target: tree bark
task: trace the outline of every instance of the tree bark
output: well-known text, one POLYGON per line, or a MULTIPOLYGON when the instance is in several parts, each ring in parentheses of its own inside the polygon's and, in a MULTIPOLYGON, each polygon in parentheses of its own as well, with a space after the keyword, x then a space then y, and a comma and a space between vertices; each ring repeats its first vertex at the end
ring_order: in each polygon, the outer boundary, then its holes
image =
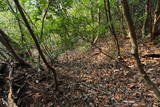
POLYGON ((136 62, 136 64, 140 73, 147 85, 155 94, 158 99, 159 101, 160 99, 160 92, 153 82, 152 82, 147 74, 144 70, 143 66, 140 60, 138 52, 138 47, 137 40, 136 36, 135 27, 133 23, 133 21, 131 17, 130 10, 128 3, 128 1, 126 0, 121 0, 123 8, 124 8, 124 14, 126 18, 129 29, 131 35, 130 36, 131 44, 132 48, 131 46, 132 49, 131 52, 134 57, 134 58, 136 62))
POLYGON ((55 69, 49 64, 44 55, 42 50, 36 37, 33 30, 32 29, 24 13, 20 4, 18 0, 13 0, 19 11, 26 26, 31 36, 34 41, 40 56, 41 56, 42 59, 44 63, 50 72, 50 70, 53 72, 54 76, 56 89, 58 89, 57 78, 57 74, 55 69))
POLYGON ((109 27, 110 30, 113 35, 116 46, 117 50, 117 57, 120 56, 120 48, 118 40, 114 27, 112 23, 112 18, 110 8, 110 4, 109 0, 105 1, 107 0, 104 0, 104 6, 106 17, 106 21, 110 22, 109 27), (107 5, 106 6, 106 4, 107 4, 107 5), (108 8, 107 9, 107 7, 108 7, 108 8))
POLYGON ((160 0, 158 0, 157 7, 156 8, 154 21, 152 35, 151 36, 151 40, 154 41, 160 34, 160 0))
POLYGON ((23 59, 17 54, 16 53, 14 48, 13 48, 11 44, 14 43, 16 42, 14 42, 9 38, 7 34, 5 34, 0 28, 0 41, 2 44, 12 55, 20 64, 23 64, 27 65, 23 59))
POLYGON ((153 23, 152 18, 152 1, 151 0, 147 0, 146 8, 146 12, 147 16, 145 21, 144 24, 142 34, 145 36, 153 34, 152 33, 152 27, 153 23))

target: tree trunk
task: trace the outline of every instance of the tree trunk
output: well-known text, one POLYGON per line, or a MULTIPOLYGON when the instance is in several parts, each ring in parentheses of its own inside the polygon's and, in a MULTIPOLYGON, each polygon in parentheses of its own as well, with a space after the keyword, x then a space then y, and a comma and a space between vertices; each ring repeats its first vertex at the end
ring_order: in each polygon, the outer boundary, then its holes
POLYGON ((154 21, 153 30, 151 37, 151 39, 152 41, 156 39, 160 34, 160 0, 158 0, 157 7, 156 8, 154 21))
POLYGON ((147 16, 145 21, 144 24, 142 34, 145 36, 149 35, 149 37, 152 33, 152 24, 153 26, 152 22, 153 24, 152 19, 152 1, 151 0, 147 0, 146 12, 147 16))
POLYGON ((138 47, 137 40, 136 36, 135 27, 133 23, 133 20, 132 20, 129 7, 128 2, 127 0, 120 0, 122 1, 122 5, 124 9, 124 14, 126 18, 128 24, 129 30, 131 34, 130 36, 131 44, 132 48, 131 46, 132 49, 131 52, 135 59, 136 63, 136 64, 141 75, 149 88, 154 92, 158 99, 159 101, 160 99, 160 92, 153 82, 152 82, 147 74, 144 70, 143 66, 140 60, 138 52, 138 47))
POLYGON ((50 70, 53 72, 54 76, 56 89, 58 89, 57 78, 57 74, 55 69, 49 64, 44 55, 42 50, 36 37, 33 30, 32 29, 24 13, 20 4, 18 0, 14 0, 14 2, 17 7, 19 11, 26 26, 28 30, 31 35, 31 36, 34 41, 40 56, 41 56, 42 59, 44 63, 50 72, 50 70))
POLYGON ((120 46, 119 45, 118 39, 112 21, 111 11, 110 11, 110 3, 109 0, 107 0, 107 2, 106 2, 106 0, 104 0, 104 9, 105 9, 105 13, 106 13, 106 21, 108 21, 110 24, 109 24, 109 28, 112 34, 113 34, 114 40, 115 41, 116 47, 117 48, 117 57, 120 56, 120 46), (106 6, 107 3, 107 6, 106 6), (108 8, 107 8, 108 7, 108 8))
POLYGON ((23 59, 17 54, 16 54, 15 50, 12 46, 11 44, 17 44, 11 40, 8 36, 9 35, 5 34, 0 28, 0 41, 2 44, 12 55, 20 64, 23 64, 27 65, 23 59))

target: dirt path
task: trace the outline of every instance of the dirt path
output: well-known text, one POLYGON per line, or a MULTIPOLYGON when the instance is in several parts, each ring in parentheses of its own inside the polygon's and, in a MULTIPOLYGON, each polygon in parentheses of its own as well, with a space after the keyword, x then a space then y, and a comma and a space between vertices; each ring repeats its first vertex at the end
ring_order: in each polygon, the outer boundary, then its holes
MULTIPOLYGON (((29 68, 25 69, 21 68, 14 70, 13 79, 13 89, 15 102, 21 107, 73 107, 71 106, 78 107, 95 107, 93 106, 102 107, 146 107, 158 107, 160 104, 155 97, 152 91, 147 89, 136 70, 133 58, 125 56, 123 59, 125 64, 130 67, 133 71, 129 71, 118 65, 115 65, 114 61, 109 60, 107 57, 102 54, 96 54, 98 50, 95 49, 84 52, 77 51, 73 52, 69 52, 66 54, 61 56, 57 64, 55 64, 57 70, 59 75, 59 91, 54 91, 54 87, 48 88, 53 81, 52 75, 49 74, 42 71, 35 71, 29 68)), ((160 76, 160 59, 154 59, 148 58, 150 59, 141 58, 144 65, 145 69, 155 83, 160 87, 160 82, 158 79, 160 76)), ((0 102, 5 99, 7 91, 7 87, 1 96, 0 102)), ((141 48, 141 53, 144 54, 147 52, 145 48, 141 48)), ((156 47, 155 50, 159 50, 156 47)))

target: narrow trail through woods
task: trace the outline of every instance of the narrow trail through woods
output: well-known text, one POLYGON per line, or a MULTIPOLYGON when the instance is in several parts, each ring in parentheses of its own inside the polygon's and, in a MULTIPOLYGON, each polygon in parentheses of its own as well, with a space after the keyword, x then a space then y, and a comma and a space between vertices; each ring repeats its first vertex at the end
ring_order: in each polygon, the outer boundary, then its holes
MULTIPOLYGON (((52 76, 47 74, 44 72, 40 72, 34 71, 29 68, 25 69, 19 68, 14 71, 13 80, 13 90, 14 94, 17 98, 16 101, 18 105, 23 105, 32 104, 26 102, 31 102, 36 107, 40 104, 48 106, 63 106, 68 107, 71 105, 78 107, 89 106, 105 106, 103 105, 110 106, 126 106, 126 107, 130 105, 134 107, 146 107, 146 106, 150 107, 154 105, 157 106, 160 104, 155 97, 152 91, 146 88, 140 76, 137 72, 137 69, 134 64, 134 59, 129 56, 125 56, 129 54, 129 49, 122 49, 123 54, 122 59, 123 57, 123 63, 128 66, 132 69, 132 71, 128 71, 121 66, 112 61, 101 53, 98 53, 97 49, 93 48, 83 52, 75 51, 66 52, 66 53, 59 57, 58 63, 54 64, 55 67, 58 72, 59 78, 59 91, 54 91, 54 88, 48 88, 53 80, 52 76)), ((151 79, 155 82, 157 86, 160 86, 160 82, 158 78, 160 77, 160 58, 141 58, 145 69, 149 75, 151 79)), ((153 50, 148 50, 151 44, 149 43, 145 43, 146 47, 141 44, 140 49, 141 56, 142 56, 151 51, 158 54, 158 52, 154 51, 159 49, 154 46, 153 50)), ((105 49, 104 44, 100 42, 99 46, 105 49)), ((125 48, 129 48, 129 45, 127 47, 125 48)))

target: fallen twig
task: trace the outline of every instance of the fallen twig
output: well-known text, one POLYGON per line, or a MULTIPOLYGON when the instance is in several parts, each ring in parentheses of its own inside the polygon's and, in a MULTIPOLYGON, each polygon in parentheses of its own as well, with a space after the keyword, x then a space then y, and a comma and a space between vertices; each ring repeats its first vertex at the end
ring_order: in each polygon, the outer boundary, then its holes
POLYGON ((101 90, 91 86, 83 82, 80 82, 79 85, 82 85, 88 88, 92 89, 96 91, 104 94, 105 95, 109 95, 103 90, 101 90))

